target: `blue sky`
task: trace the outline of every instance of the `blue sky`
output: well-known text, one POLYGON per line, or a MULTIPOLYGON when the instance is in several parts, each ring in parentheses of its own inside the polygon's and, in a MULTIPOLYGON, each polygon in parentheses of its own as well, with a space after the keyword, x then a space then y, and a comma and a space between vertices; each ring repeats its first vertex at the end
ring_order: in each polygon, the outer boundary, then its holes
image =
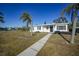
MULTIPOLYGON (((52 23, 53 20, 61 16, 60 15, 60 14, 63 9, 64 8, 68 6, 68 4, 58 4, 54 3, 56 4, 53 3, 49 4, 45 3, 41 4, 37 3, 38 4, 30 4, 24 3, 26 4, 22 3, 24 4, 20 3, 22 4, 18 3, 16 4, 12 3, 10 4, 0 4, 0 11, 4 13, 4 19, 5 23, 2 25, 5 27, 21 27, 26 25, 26 23, 23 23, 20 18, 20 16, 21 16, 23 12, 28 12, 32 17, 33 26, 34 25, 38 24, 42 24, 46 21, 48 23, 52 23)), ((66 16, 68 21, 70 20, 70 17, 66 16)))

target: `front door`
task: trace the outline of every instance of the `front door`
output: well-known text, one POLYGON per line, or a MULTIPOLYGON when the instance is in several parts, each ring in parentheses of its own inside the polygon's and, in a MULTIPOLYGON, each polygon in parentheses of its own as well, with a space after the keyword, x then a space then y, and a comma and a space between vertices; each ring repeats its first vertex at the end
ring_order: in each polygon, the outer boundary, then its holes
POLYGON ((53 32, 53 26, 50 26, 50 32, 53 32))

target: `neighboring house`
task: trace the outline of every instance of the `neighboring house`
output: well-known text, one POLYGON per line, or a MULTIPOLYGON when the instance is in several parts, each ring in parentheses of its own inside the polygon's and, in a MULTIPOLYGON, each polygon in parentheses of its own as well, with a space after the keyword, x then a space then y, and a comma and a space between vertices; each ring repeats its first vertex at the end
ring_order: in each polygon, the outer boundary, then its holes
POLYGON ((33 32, 54 32, 58 31, 63 32, 68 32, 69 31, 68 28, 68 23, 65 17, 60 17, 52 22, 55 22, 51 24, 45 24, 33 26, 33 32))

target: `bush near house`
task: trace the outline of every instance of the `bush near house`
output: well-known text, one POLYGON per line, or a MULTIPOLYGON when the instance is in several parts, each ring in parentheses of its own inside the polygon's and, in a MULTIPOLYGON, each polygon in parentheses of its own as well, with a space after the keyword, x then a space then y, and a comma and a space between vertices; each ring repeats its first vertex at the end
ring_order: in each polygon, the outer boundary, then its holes
POLYGON ((7 31, 9 29, 7 28, 0 28, 0 31, 7 31))

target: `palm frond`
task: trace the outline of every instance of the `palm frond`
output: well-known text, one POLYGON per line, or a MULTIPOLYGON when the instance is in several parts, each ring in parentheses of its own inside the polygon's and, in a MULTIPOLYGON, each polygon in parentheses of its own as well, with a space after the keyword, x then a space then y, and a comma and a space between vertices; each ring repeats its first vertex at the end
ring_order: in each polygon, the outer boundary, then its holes
POLYGON ((0 11, 0 16, 4 16, 5 15, 1 12, 0 11))
POLYGON ((2 20, 0 20, 1 23, 4 23, 4 21, 2 20))
POLYGON ((63 10, 61 14, 64 15, 64 13, 67 13, 65 14, 70 15, 71 12, 73 8, 73 4, 71 4, 64 9, 63 10))
POLYGON ((28 20, 29 22, 33 21, 31 19, 31 17, 28 13, 24 12, 20 18, 24 21, 22 22, 24 22, 28 20))
POLYGON ((3 23, 4 23, 3 17, 4 18, 1 12, 0 13, 0 22, 3 23))
POLYGON ((20 18, 21 18, 23 22, 27 22, 27 29, 31 23, 32 25, 31 21, 32 22, 31 16, 26 12, 24 12, 20 18))

